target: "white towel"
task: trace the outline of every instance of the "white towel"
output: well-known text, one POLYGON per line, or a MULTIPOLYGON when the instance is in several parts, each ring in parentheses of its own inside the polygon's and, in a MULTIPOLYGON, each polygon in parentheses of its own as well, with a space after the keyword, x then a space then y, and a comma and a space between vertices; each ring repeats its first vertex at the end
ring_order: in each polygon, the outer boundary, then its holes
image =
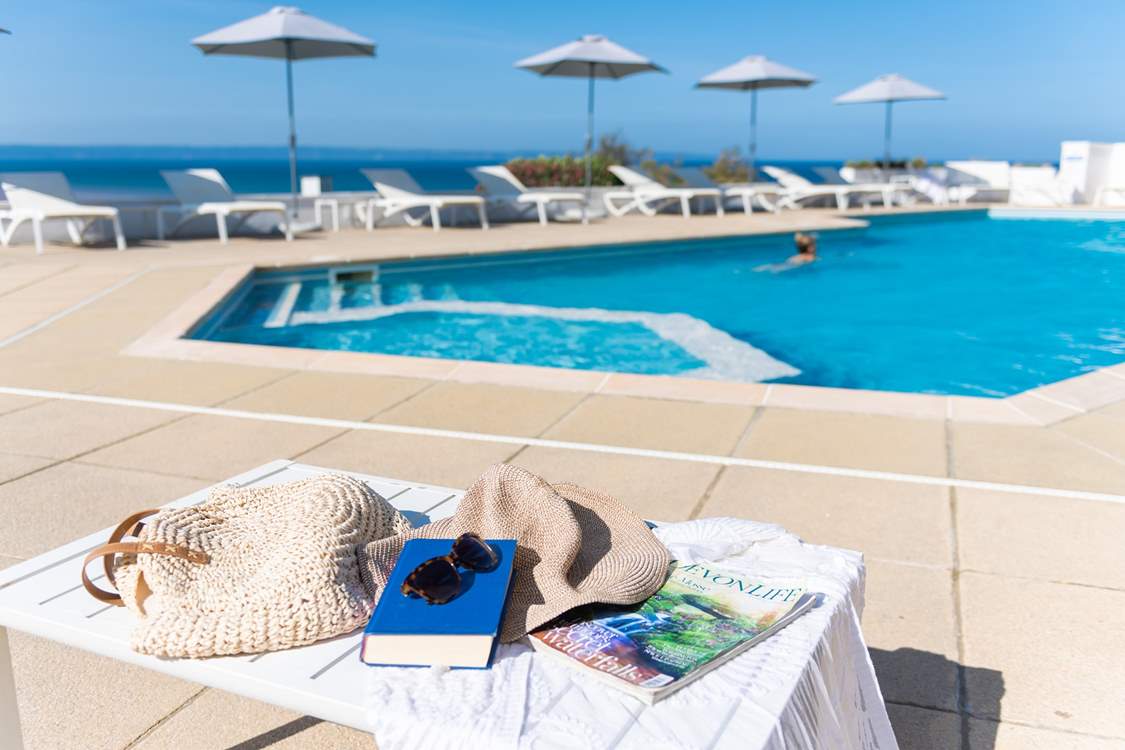
POLYGON ((676 559, 684 561, 722 561, 722 565, 762 577, 805 577, 809 589, 824 594, 821 603, 784 630, 651 708, 624 693, 584 677, 579 670, 536 654, 522 642, 499 647, 491 670, 445 670, 373 667, 369 672, 368 715, 380 750, 486 750, 545 750, 549 748, 654 750, 722 747, 733 740, 738 748, 825 748, 893 750, 897 747, 859 628, 863 573, 862 559, 857 553, 806 544, 777 526, 724 517, 663 525, 655 531, 676 559))

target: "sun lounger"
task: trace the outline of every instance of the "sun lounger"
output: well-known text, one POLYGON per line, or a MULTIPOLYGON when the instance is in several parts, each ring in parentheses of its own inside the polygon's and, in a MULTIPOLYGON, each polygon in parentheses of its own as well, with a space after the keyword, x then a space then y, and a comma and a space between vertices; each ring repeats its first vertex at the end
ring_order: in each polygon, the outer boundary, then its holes
POLYGON ((1120 207, 1125 204, 1125 186, 1105 185, 1097 189, 1092 205, 1100 207, 1120 207))
POLYGON ((113 226, 117 249, 124 250, 126 245, 117 207, 84 205, 76 201, 65 175, 59 172, 0 173, 0 183, 10 205, 0 218, 0 244, 6 247, 21 224, 30 221, 37 255, 44 252, 43 223, 53 220, 65 220, 68 234, 75 245, 81 245, 86 231, 97 220, 109 220, 113 226), (2 223, 5 219, 8 223, 6 228, 2 223))
POLYGON ((1010 184, 1009 203, 1015 205, 1045 207, 1069 205, 1075 203, 1076 191, 1072 185, 1059 179, 1057 171, 1053 166, 1013 166, 1010 171, 1010 184))
POLYGON ((784 189, 778 204, 779 208, 797 208, 806 201, 833 197, 839 210, 847 209, 850 197, 856 195, 879 195, 886 206, 893 205, 894 194, 904 189, 904 185, 887 182, 864 184, 854 183, 832 184, 816 184, 787 169, 774 166, 766 166, 761 168, 784 189))
POLYGON ((716 188, 667 187, 648 176, 627 167, 615 165, 608 168, 625 186, 626 190, 609 191, 602 196, 607 212, 615 216, 622 216, 634 209, 648 216, 654 216, 663 207, 670 204, 679 203, 682 215, 686 218, 691 216, 691 200, 702 197, 711 199, 715 202, 717 215, 723 215, 722 191, 716 188))
POLYGON ((963 205, 975 198, 985 198, 997 201, 1007 200, 1010 189, 1011 165, 1005 161, 988 161, 972 160, 970 161, 950 161, 945 163, 946 173, 944 184, 946 192, 944 203, 957 203, 963 205))
POLYGON ((385 219, 400 213, 409 226, 421 226, 424 220, 410 215, 411 210, 421 208, 428 211, 434 232, 442 228, 440 210, 446 207, 463 206, 476 207, 481 228, 489 229, 484 199, 480 196, 455 194, 427 194, 405 170, 362 169, 362 173, 371 181, 379 195, 366 202, 366 229, 371 232, 374 227, 374 208, 381 208, 385 219))
POLYGON ((776 183, 719 184, 713 181, 701 167, 678 167, 673 170, 684 182, 685 186, 691 188, 709 188, 721 190, 724 199, 731 198, 741 201, 744 213, 751 214, 755 200, 765 210, 772 212, 777 210, 776 201, 782 191, 776 183))
MULTIPOLYGON (((105 605, 88 596, 79 580, 84 554, 108 538, 108 528, 0 571, 0 749, 17 750, 23 746, 6 628, 18 630, 139 667, 238 694, 327 721, 369 732, 365 703, 367 668, 359 661, 360 632, 308 646, 254 657, 240 656, 203 659, 164 659, 139 654, 128 646, 134 614, 126 609, 105 605)), ((670 701, 651 707, 637 706, 638 715, 616 715, 605 719, 620 723, 619 737, 632 746, 648 724, 690 728, 692 735, 707 736, 714 747, 771 748, 779 737, 803 737, 811 747, 893 746, 893 736, 859 625, 863 604, 863 563, 858 553, 818 546, 827 567, 847 570, 847 584, 840 580, 813 609, 764 644, 739 657, 753 675, 767 675, 766 681, 734 689, 730 699, 703 716, 691 705, 670 701)), ((463 491, 353 473, 398 508, 416 525, 452 516, 463 491)), ((221 483, 241 486, 261 486, 307 478, 330 470, 281 460, 272 462, 221 483)), ((209 490, 205 488, 172 504, 182 506, 203 502, 209 490)), ((67 715, 66 720, 97 722, 100 717, 67 715)), ((56 670, 54 679, 66 681, 66 672, 56 670)), ((781 563, 772 557, 765 561, 776 567, 781 563)), ((109 676, 103 689, 114 689, 109 676)))
POLYGON ((292 240, 292 227, 287 215, 288 207, 283 201, 238 200, 218 170, 206 168, 182 170, 162 170, 161 175, 181 205, 170 207, 161 207, 157 212, 157 238, 165 239, 164 213, 175 212, 181 216, 169 234, 174 234, 189 221, 200 216, 213 216, 216 222, 219 238, 224 245, 229 241, 228 217, 237 216, 236 230, 252 215, 258 213, 279 213, 286 240, 292 240))
POLYGON ((469 171, 482 187, 487 197, 513 203, 525 207, 534 207, 537 213, 539 223, 543 225, 548 224, 548 208, 553 203, 577 203, 580 207, 586 201, 583 192, 569 191, 530 190, 504 165, 473 167, 469 171))

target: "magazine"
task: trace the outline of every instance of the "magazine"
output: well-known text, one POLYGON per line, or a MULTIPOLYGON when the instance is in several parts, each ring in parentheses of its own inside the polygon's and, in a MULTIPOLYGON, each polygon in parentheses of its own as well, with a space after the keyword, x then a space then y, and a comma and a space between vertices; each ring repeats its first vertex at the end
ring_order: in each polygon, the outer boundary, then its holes
POLYGON ((600 680, 652 704, 679 689, 783 628, 814 604, 815 596, 806 592, 804 581, 784 579, 762 580, 705 563, 672 563, 668 578, 662 588, 644 602, 627 607, 608 607, 604 605, 577 610, 531 633, 529 642, 538 651, 559 658, 600 680))

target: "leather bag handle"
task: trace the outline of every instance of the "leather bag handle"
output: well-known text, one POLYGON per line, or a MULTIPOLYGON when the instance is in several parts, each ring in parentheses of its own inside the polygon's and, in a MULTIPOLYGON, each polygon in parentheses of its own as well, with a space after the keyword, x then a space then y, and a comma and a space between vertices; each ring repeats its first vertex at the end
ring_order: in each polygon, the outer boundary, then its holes
POLYGON ((180 545, 161 542, 143 541, 120 541, 127 535, 136 536, 143 527, 143 519, 158 512, 158 509, 149 509, 133 514, 120 523, 110 535, 108 542, 93 549, 85 557, 82 568, 82 583, 87 592, 100 601, 116 606, 125 606, 119 593, 106 591, 96 586, 88 576, 87 569, 89 563, 97 559, 102 559, 106 577, 112 585, 117 586, 113 570, 117 554, 155 554, 178 558, 199 564, 206 564, 211 560, 206 553, 180 545))

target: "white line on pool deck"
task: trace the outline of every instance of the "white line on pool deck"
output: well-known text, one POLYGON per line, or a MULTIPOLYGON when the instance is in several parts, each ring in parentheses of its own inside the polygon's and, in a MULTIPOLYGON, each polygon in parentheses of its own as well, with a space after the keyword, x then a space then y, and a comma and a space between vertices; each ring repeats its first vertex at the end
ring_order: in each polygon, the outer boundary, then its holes
POLYGON ((0 394, 38 398, 93 403, 180 413, 353 430, 415 435, 520 446, 540 447, 768 470, 868 479, 933 486, 982 490, 1125 504, 1125 495, 922 475, 713 455, 493 434, 274 413, 250 411, 27 388, 0 386, 0 394))
POLYGON ((144 269, 128 276, 69 307, 62 310, 0 341, 0 348, 3 348, 20 340, 72 314, 129 284, 148 273, 150 269, 144 269))

